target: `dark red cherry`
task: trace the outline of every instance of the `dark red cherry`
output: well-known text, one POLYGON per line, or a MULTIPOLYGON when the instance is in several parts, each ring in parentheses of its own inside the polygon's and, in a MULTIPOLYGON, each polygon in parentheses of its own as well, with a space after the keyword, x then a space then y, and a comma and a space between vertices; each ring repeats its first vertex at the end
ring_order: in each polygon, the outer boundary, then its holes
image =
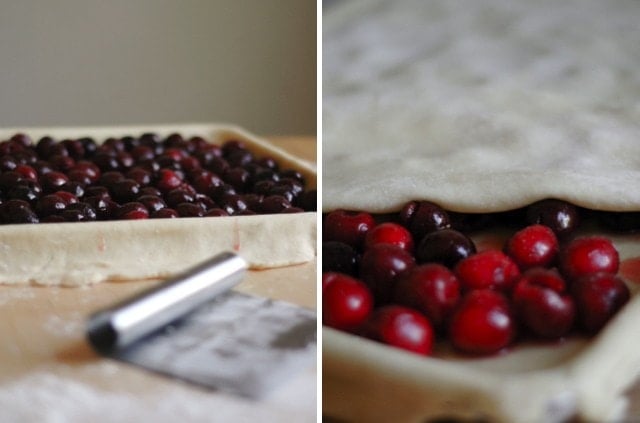
POLYGON ((113 184, 110 189, 111 195, 113 199, 119 203, 124 203, 133 201, 139 196, 140 190, 140 184, 136 181, 132 179, 124 179, 114 183, 113 184))
POLYGON ((323 225, 323 239, 327 241, 336 241, 343 242, 352 246, 355 248, 359 248, 363 245, 366 234, 376 225, 372 215, 364 212, 340 210, 330 212, 325 218, 323 225))
POLYGON ((11 199, 0 204, 0 220, 2 223, 9 224, 38 223, 39 220, 36 214, 32 209, 30 205, 27 201, 15 199, 11 199))
POLYGON ((145 219, 149 217, 149 212, 143 204, 139 202, 131 202, 124 204, 116 210, 116 219, 130 220, 145 219))
POLYGON ((163 208, 152 213, 151 216, 153 218, 176 218, 180 217, 178 213, 178 212, 173 209, 169 208, 163 208))
POLYGON ((52 171, 45 174, 40 177, 40 182, 44 192, 47 193, 51 193, 59 190, 62 185, 69 181, 68 177, 64 173, 56 171, 52 171))
POLYGON ((203 217, 206 211, 203 208, 196 204, 190 203, 180 203, 174 208, 178 213, 180 217, 203 217))
POLYGON ((359 256, 356 250, 351 245, 336 241, 324 241, 322 244, 322 268, 323 272, 337 272, 354 276, 357 275, 359 256))
MULTIPOLYGON (((427 318, 415 310, 405 307, 397 305, 388 305, 375 310, 365 324, 362 332, 364 336, 390 346, 423 355, 428 355, 432 352, 434 340, 434 332, 430 323, 427 318)), ((332 288, 330 284, 327 289, 332 288)))
POLYGON ((541 337, 555 339, 565 336, 572 329, 575 318, 576 310, 574 301, 567 291, 565 282, 557 271, 543 268, 533 268, 524 273, 516 283, 512 295, 514 307, 520 321, 534 334, 541 337))
POLYGON ((416 252, 416 261, 419 263, 437 262, 451 268, 456 265, 459 261, 476 253, 476 249, 475 245, 471 239, 462 233, 452 229, 444 229, 438 231, 432 232, 422 238, 417 247, 416 252))
POLYGON ((37 203, 35 208, 40 218, 48 217, 48 216, 61 213, 66 207, 66 203, 64 202, 62 198, 57 195, 53 194, 49 194, 44 196, 39 199, 37 203))
POLYGON ((437 205, 427 201, 413 201, 406 204, 399 213, 400 222, 409 229, 415 239, 419 240, 429 233, 443 229, 451 228, 450 219, 446 211, 437 205))
POLYGON ((398 303, 415 309, 427 316, 434 326, 439 329, 444 329, 461 296, 461 289, 459 280, 452 271, 443 265, 435 263, 416 266, 397 282, 394 291, 394 300, 398 303))
POLYGON ((160 190, 164 192, 168 192, 179 187, 183 182, 183 180, 178 173, 173 170, 169 169, 160 169, 158 181, 157 186, 160 190))
POLYGON ((592 334, 600 330, 630 299, 630 293, 629 289, 623 281, 618 277, 610 273, 602 273, 589 274, 581 277, 571 283, 571 290, 577 306, 578 320, 581 326, 587 333, 592 334))
POLYGON ((168 206, 174 208, 181 203, 193 203, 195 199, 195 195, 194 195, 189 191, 182 188, 177 188, 168 192, 165 196, 166 201, 168 206))
POLYGON ((526 213, 528 224, 541 224, 550 227, 558 237, 564 237, 574 232, 580 223, 580 215, 577 207, 567 202, 554 199, 542 200, 531 205, 527 209, 526 213))
POLYGON ((65 221, 72 222, 91 221, 95 221, 97 218, 97 214, 95 210, 91 204, 84 202, 79 202, 68 205, 65 209, 61 214, 65 221))
POLYGON ((396 282, 407 272, 414 266, 415 262, 413 256, 405 250, 396 246, 385 244, 380 244, 373 246, 365 251, 362 257, 360 265, 360 277, 371 289, 378 305, 388 303, 391 299, 396 282))
POLYGON ((147 209, 151 213, 153 213, 166 207, 167 207, 166 203, 161 197, 154 195, 142 195, 137 198, 137 202, 142 203, 147 209))
POLYGON ((279 213, 283 211, 283 210, 292 206, 290 202, 283 197, 278 195, 270 195, 265 197, 261 203, 261 209, 262 213, 270 214, 279 213))

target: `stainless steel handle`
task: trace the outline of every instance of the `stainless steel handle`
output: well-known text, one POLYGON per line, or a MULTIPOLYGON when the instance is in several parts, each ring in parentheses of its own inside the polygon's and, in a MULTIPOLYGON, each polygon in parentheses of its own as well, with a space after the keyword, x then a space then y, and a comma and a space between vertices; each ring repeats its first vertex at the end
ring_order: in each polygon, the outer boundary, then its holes
POLYGON ((88 325, 88 340, 96 350, 106 353, 122 348, 181 317, 223 292, 227 291, 241 281, 247 269, 247 262, 235 253, 225 252, 153 288, 114 306, 96 313, 90 317, 88 325))

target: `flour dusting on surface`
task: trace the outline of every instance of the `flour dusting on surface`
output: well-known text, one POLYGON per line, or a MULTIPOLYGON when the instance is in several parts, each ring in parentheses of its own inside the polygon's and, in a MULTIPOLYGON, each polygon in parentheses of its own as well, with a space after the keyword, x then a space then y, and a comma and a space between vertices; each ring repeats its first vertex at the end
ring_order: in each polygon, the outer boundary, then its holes
POLYGON ((315 402, 315 386, 311 391, 308 379, 293 385, 283 395, 276 395, 270 403, 254 403, 234 397, 220 395, 216 393, 191 389, 179 384, 150 389, 143 393, 100 389, 95 386, 48 372, 35 372, 27 375, 18 380, 0 386, 0 417, 2 421, 52 423, 116 422, 151 421, 159 423, 188 422, 279 422, 284 421, 315 422, 315 413, 308 412, 315 402), (306 394, 307 398, 298 403, 290 401, 303 398, 301 394, 306 394))

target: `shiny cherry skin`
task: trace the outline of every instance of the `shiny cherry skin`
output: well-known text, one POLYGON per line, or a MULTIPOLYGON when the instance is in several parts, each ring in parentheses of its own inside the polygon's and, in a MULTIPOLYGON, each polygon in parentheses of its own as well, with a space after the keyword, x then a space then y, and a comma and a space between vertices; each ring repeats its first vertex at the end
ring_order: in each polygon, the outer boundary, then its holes
POLYGON ((340 278, 343 276, 345 276, 345 274, 338 272, 323 272, 321 282, 322 280, 322 290, 324 293, 324 290, 329 284, 335 280, 340 278))
POLYGON ((390 346, 421 355, 429 355, 432 353, 434 341, 434 331, 428 319, 417 311, 410 308, 398 305, 388 305, 376 309, 364 325, 362 333, 365 337, 385 344, 390 346))
POLYGON ((524 270, 535 267, 549 267, 555 260, 559 250, 559 245, 558 240, 555 234, 549 227, 537 224, 525 227, 517 232, 508 239, 505 248, 506 253, 511 257, 522 270, 524 270))
POLYGON ((275 214, 280 213, 287 208, 291 207, 291 203, 285 198, 279 195, 269 195, 264 197, 260 205, 260 209, 262 213, 271 214, 275 214))
POLYGON ((463 288, 467 290, 478 289, 493 289, 505 291, 509 291, 520 274, 520 270, 516 264, 509 256, 498 250, 486 250, 466 258, 457 263, 455 268, 455 272, 463 288))
POLYGON ((630 293, 629 289, 622 279, 610 273, 601 272, 583 276, 572 282, 571 286, 571 290, 577 306, 578 320, 583 330, 589 334, 593 334, 599 331, 630 299, 630 293))
POLYGON ((551 339, 557 339, 567 335, 573 326, 576 313, 575 303, 572 297, 567 291, 566 283, 557 271, 538 267, 530 269, 521 275, 514 288, 512 298, 515 310, 520 322, 534 334, 539 337, 551 339))
POLYGON ((388 244, 397 246, 405 250, 410 253, 412 253, 414 248, 414 243, 411 233, 401 225, 390 222, 386 222, 378 225, 369 230, 365 237, 364 246, 365 250, 373 245, 382 244, 388 244))
POLYGON ((416 266, 397 282, 394 289, 394 302, 418 310, 427 317, 436 329, 443 329, 461 297, 460 283, 454 273, 442 264, 430 263, 416 266))
POLYGON ((11 224, 38 223, 39 219, 35 212, 31 208, 30 204, 26 201, 17 199, 11 199, 0 204, 0 223, 11 224))
POLYGON ((59 190, 62 185, 63 185, 70 180, 64 173, 56 171, 51 171, 41 176, 40 180, 43 190, 47 193, 51 193, 59 190))
POLYGON ((505 296, 495 290, 482 289, 470 291, 466 294, 452 316, 449 328, 449 338, 454 348, 459 351, 470 354, 495 354, 511 344, 516 335, 516 322, 513 316, 508 302, 505 296))
POLYGON ((115 211, 117 219, 126 220, 134 220, 145 219, 149 217, 149 211, 142 203, 138 202, 130 202, 122 205, 115 211))
POLYGON ((173 209, 169 208, 163 208, 152 213, 150 217, 153 218, 176 218, 180 217, 178 213, 178 212, 173 209))
POLYGON ((399 219, 402 224, 409 229, 415 239, 419 240, 429 233, 443 229, 451 228, 451 224, 449 216, 445 210, 433 203, 426 201, 411 201, 404 205, 399 214, 399 219))
POLYGON ((364 242, 367 233, 376 225, 372 215, 364 212, 340 210, 336 210, 331 212, 325 217, 323 227, 323 239, 326 241, 337 241, 342 242, 357 248, 361 248, 364 242))
POLYGON ((459 261, 476 253, 476 247, 472 240, 461 232, 451 229, 444 229, 427 234, 420 242, 416 249, 416 261, 420 263, 437 262, 451 268, 456 265, 459 261))
POLYGON ((179 187, 183 182, 183 180, 179 174, 175 171, 167 168, 162 168, 164 169, 160 169, 158 177, 157 186, 162 192, 166 193, 170 191, 179 187))
POLYGON ((610 239, 598 236, 589 236, 574 239, 564 248, 560 255, 560 268, 564 275, 571 280, 587 275, 600 272, 604 272, 613 274, 617 273, 619 266, 619 256, 618 252, 610 239))
POLYGON ((326 278, 327 284, 323 289, 322 296, 323 324, 340 330, 353 331, 360 327, 369 316, 373 308, 373 298, 369 289, 364 283, 347 275, 336 273, 331 273, 327 274, 323 274, 323 285, 326 278))
POLYGON ((49 194, 44 196, 39 199, 37 203, 35 208, 40 218, 48 217, 48 216, 61 213, 65 209, 67 204, 57 195, 53 194, 49 194))
POLYGON ((75 222, 94 221, 97 219, 97 215, 96 211, 91 204, 84 202, 79 202, 68 205, 61 214, 65 221, 70 222, 75 222))
POLYGON ((553 199, 545 199, 537 202, 529 206, 526 211, 526 218, 529 224, 541 224, 547 226, 552 229, 557 236, 564 237, 574 232, 576 228, 580 225, 580 214, 577 207, 565 201, 553 199))
POLYGON ((373 246, 364 252, 361 259, 360 268, 360 278, 369 286, 373 293, 377 306, 390 302, 395 283, 403 274, 411 269, 415 264, 413 256, 401 248, 396 246, 385 244, 381 244, 373 246))

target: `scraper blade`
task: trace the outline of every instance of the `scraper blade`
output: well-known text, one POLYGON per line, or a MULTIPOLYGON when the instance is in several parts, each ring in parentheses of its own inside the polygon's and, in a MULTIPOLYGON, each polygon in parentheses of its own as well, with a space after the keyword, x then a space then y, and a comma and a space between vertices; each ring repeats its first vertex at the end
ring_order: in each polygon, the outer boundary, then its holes
POLYGON ((92 316, 89 322, 88 338, 97 350, 112 358, 137 365, 143 368, 201 385, 250 397, 261 397, 276 388, 294 374, 315 364, 316 352, 316 315, 314 311, 287 303, 240 293, 228 290, 240 281, 246 267, 236 254, 227 253, 185 273, 150 291, 92 316), (167 291, 172 293, 167 300, 167 291))

